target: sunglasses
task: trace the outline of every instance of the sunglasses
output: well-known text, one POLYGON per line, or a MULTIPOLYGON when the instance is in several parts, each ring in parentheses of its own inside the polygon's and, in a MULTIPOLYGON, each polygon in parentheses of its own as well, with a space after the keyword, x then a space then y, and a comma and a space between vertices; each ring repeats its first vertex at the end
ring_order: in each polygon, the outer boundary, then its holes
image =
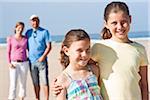
POLYGON ((36 38, 37 36, 37 32, 35 31, 33 31, 33 37, 36 38))

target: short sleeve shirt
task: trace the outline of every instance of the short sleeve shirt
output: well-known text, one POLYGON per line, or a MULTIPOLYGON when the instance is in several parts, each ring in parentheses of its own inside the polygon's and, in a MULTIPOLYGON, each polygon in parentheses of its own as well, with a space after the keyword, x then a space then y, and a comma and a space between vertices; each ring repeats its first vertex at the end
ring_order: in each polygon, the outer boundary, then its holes
POLYGON ((45 51, 46 47, 46 44, 51 42, 51 38, 49 33, 48 30, 47 30, 43 28, 40 27, 35 31, 32 29, 27 30, 26 35, 26 36, 28 39, 28 44, 29 58, 31 62, 32 64, 32 62, 36 62, 38 58, 40 58, 45 51))
POLYGON ((109 39, 110 40, 103 40, 98 43, 94 44, 92 48, 92 58, 99 63, 101 71, 101 78, 102 78, 104 83, 110 100, 141 100, 141 91, 139 86, 139 82, 141 78, 138 72, 141 65, 142 66, 148 65, 148 60, 146 54, 145 47, 140 44, 136 42, 130 43, 119 43, 109 39))

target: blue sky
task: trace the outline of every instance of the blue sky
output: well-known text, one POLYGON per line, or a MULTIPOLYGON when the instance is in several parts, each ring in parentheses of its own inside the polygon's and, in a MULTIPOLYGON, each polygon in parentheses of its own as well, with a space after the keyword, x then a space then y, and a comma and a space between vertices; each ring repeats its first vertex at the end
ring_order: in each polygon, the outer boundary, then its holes
MULTIPOLYGON (((69 30, 73 28, 82 28, 86 30, 89 34, 98 33, 100 32, 103 26, 103 13, 105 6, 112 0, 81 0, 38 0, 40 1, 34 0, 0 0, 0 37, 5 37, 11 34, 13 34, 15 23, 18 21, 22 21, 26 24, 24 33, 29 27, 30 29, 29 18, 32 14, 37 14, 40 18, 40 25, 45 28, 49 30, 52 35, 60 35, 64 34, 69 30)), ((132 18, 131 30, 132 32, 141 31, 150 31, 150 22, 149 18, 150 16, 149 1, 147 0, 121 0, 124 1, 128 4, 132 18)))

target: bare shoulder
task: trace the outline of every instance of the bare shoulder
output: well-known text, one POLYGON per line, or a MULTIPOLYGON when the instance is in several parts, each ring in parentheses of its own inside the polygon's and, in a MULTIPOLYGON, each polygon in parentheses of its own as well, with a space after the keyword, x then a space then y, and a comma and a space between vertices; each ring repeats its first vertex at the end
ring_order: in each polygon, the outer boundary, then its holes
POLYGON ((55 83, 62 85, 63 87, 67 87, 69 82, 68 78, 63 72, 58 76, 57 77, 57 82, 55 83))

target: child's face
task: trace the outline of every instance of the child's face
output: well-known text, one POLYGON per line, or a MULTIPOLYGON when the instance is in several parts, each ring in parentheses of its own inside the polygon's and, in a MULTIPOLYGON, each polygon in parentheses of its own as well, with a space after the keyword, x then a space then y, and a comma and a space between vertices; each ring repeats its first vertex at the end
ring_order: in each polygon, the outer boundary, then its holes
POLYGON ((117 11, 119 12, 114 13, 116 12, 111 12, 109 15, 107 22, 105 22, 106 29, 107 27, 110 31, 112 35, 112 38, 116 40, 120 40, 123 41, 128 40, 128 33, 130 28, 131 18, 131 17, 127 15, 122 11, 117 11))
POLYGON ((86 66, 90 58, 90 41, 87 39, 83 40, 73 42, 69 48, 67 48, 68 50, 67 49, 67 54, 69 57, 70 62, 71 66, 80 67, 86 66))

